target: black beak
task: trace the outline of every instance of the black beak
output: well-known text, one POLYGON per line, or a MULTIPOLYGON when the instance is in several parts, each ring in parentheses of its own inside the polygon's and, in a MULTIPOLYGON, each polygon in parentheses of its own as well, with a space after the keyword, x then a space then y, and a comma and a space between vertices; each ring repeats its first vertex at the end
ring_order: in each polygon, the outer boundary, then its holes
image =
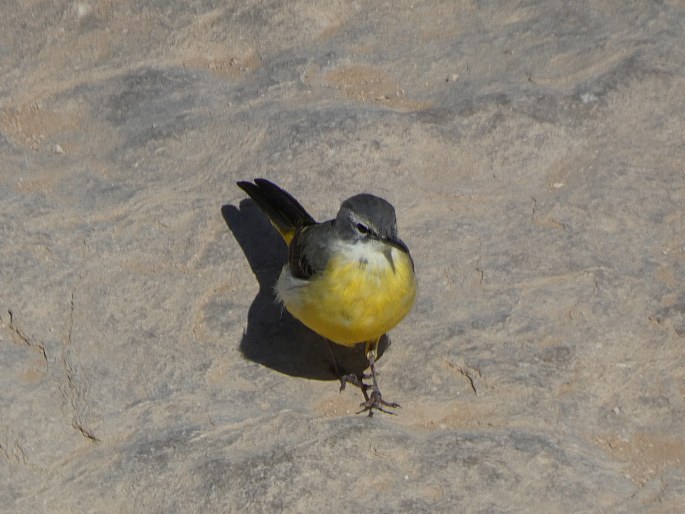
POLYGON ((398 249, 407 254, 409 254, 409 251, 407 245, 401 240, 397 237, 395 236, 391 236, 389 237, 383 238, 384 241, 398 249))

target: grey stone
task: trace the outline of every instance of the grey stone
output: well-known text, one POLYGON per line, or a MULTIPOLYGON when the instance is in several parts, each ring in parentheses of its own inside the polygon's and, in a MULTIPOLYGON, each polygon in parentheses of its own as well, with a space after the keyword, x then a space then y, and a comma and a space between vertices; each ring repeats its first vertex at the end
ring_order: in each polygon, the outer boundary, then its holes
MULTIPOLYGON (((109 3, 18 1, 0 19, 0 421, 0 512, 680 512, 685 494, 684 386, 685 284, 685 115, 685 12, 679 2, 446 2, 442 3, 176 2, 109 3), (364 191, 384 196, 396 207, 400 235, 412 250, 421 290, 413 312, 384 340, 378 375, 385 398, 402 404, 396 415, 358 415, 361 393, 351 385, 340 393, 325 343, 276 304, 272 289, 285 259, 285 245, 258 209, 234 184, 260 175, 281 184, 321 221, 334 216, 342 199, 364 191)), ((351 372, 364 369, 363 351, 334 347, 340 365, 351 372)))

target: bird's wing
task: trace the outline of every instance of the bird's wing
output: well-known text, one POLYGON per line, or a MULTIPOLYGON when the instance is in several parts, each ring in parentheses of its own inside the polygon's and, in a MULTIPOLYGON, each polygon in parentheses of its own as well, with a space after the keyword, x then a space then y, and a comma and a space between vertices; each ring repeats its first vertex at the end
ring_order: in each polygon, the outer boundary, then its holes
POLYGON ((333 220, 322 223, 303 227, 301 230, 297 231, 289 247, 289 264, 291 272, 295 278, 307 280, 313 277, 324 270, 328 263, 332 249, 330 244, 334 235, 333 220))

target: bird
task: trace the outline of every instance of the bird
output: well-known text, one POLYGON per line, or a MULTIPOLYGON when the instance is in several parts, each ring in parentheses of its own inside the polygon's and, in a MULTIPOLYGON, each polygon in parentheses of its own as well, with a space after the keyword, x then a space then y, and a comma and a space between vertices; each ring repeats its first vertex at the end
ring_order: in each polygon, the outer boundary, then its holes
MULTIPOLYGON (((293 317, 330 342, 347 347, 363 344, 371 375, 339 374, 341 392, 348 382, 360 388, 364 397, 359 413, 366 412, 372 417, 374 410, 391 414, 400 404, 384 400, 378 386, 375 367, 380 339, 405 318, 414 304, 418 288, 413 259, 407 246, 398 236, 395 209, 387 200, 369 193, 356 194, 342 202, 335 218, 318 223, 292 195, 267 179, 255 178, 253 182, 241 181, 236 183, 267 216, 288 247, 288 258, 275 285, 275 297, 293 317), (363 382, 370 377, 371 384, 363 382)), ((338 366, 329 343, 333 364, 338 374, 338 366)))

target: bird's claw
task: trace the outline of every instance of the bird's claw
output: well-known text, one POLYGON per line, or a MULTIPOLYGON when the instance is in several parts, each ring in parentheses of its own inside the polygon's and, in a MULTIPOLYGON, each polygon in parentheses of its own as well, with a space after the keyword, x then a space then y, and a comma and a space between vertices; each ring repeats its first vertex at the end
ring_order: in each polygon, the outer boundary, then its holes
POLYGON ((401 408, 400 403, 384 401, 379 390, 373 390, 365 402, 360 403, 360 407, 365 407, 356 414, 368 411, 370 418, 373 414, 373 409, 392 415, 396 415, 396 413, 386 409, 383 407, 394 408, 401 408))

